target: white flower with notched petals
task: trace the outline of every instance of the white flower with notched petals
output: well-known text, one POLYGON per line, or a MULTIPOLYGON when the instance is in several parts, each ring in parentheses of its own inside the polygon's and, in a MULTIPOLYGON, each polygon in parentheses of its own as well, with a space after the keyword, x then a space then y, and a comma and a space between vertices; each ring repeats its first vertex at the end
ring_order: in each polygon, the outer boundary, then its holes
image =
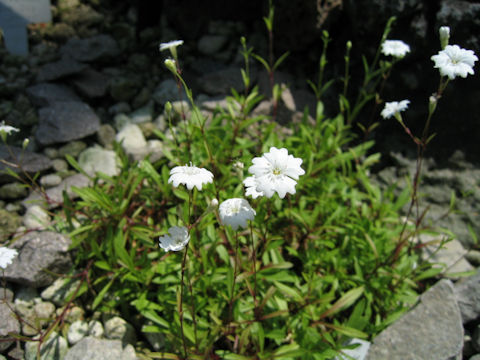
POLYGON ((244 179, 243 183, 246 188, 245 194, 246 196, 250 196, 254 199, 256 199, 256 198, 264 195, 263 192, 256 191, 257 187, 257 181, 256 181, 254 176, 251 176, 244 179))
POLYGON ((183 45, 184 41, 182 40, 174 40, 165 43, 161 43, 159 46, 159 50, 162 51, 167 50, 176 49, 178 46, 183 45))
POLYGON ((403 58, 409 51, 410 53, 410 49, 409 45, 400 40, 386 40, 382 43, 381 48, 381 50, 384 55, 388 56, 392 56, 398 58, 403 58))
POLYGON ((180 184, 184 184, 188 190, 193 190, 191 189, 195 186, 198 190, 202 190, 203 183, 204 184, 213 182, 213 174, 209 171, 203 168, 199 168, 190 164, 191 165, 179 166, 174 167, 170 172, 168 183, 172 183, 174 187, 178 187, 180 184))
POLYGON ((0 266, 4 271, 8 265, 11 264, 13 260, 18 254, 17 250, 8 248, 6 247, 0 247, 0 266))
POLYGON ((438 68, 442 76, 448 76, 449 80, 455 79, 456 76, 460 76, 466 78, 468 74, 474 75, 473 67, 478 58, 472 50, 468 50, 461 48, 457 45, 448 45, 436 55, 432 56, 431 60, 435 62, 435 68, 438 68))
POLYGON ((8 125, 5 125, 5 123, 3 120, 0 124, 0 133, 4 133, 8 135, 10 135, 12 131, 17 132, 19 131, 19 129, 8 125))
POLYGON ((300 175, 306 174, 301 167, 302 159, 289 155, 287 149, 283 148, 279 149, 275 147, 271 147, 269 152, 262 155, 262 157, 257 157, 252 160, 253 165, 249 167, 249 172, 254 176, 256 184, 256 191, 261 192, 268 198, 272 197, 275 192, 283 199, 287 193, 296 194, 295 186, 300 175))
POLYGON ((167 234, 159 238, 159 246, 167 252, 170 251, 179 251, 183 249, 188 243, 190 239, 187 228, 183 227, 174 226, 169 229, 167 234))
POLYGON ((385 106, 381 113, 381 116, 385 119, 386 119, 396 115, 395 114, 399 113, 407 109, 410 102, 409 100, 403 100, 399 102, 397 102, 397 101, 385 103, 385 106))
POLYGON ((256 213, 254 209, 250 205, 247 200, 239 198, 234 198, 223 201, 219 206, 219 214, 222 225, 230 225, 235 232, 239 227, 246 228, 247 226, 247 220, 254 220, 256 213))

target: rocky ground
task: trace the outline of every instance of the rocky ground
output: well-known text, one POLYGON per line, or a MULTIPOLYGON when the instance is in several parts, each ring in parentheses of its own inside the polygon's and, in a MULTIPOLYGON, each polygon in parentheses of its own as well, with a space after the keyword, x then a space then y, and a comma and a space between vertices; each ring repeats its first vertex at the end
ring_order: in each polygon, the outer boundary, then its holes
MULTIPOLYGON (((117 11, 103 11, 99 1, 82 2, 70 0, 53 2, 54 21, 50 26, 32 25, 29 30, 31 45, 29 58, 14 57, 0 47, 0 119, 22 130, 8 139, 12 148, 0 147, 0 158, 13 163, 21 157, 23 169, 32 175, 40 171, 39 183, 45 188, 48 200, 0 173, 0 240, 14 234, 22 234, 13 246, 21 253, 4 274, 7 284, 0 310, 0 358, 35 359, 38 342, 15 342, 6 335, 12 331, 32 338, 49 325, 47 319, 59 318, 67 324, 45 342, 42 348, 42 359, 134 359, 141 346, 162 350, 162 340, 152 335, 140 339, 131 325, 114 314, 96 314, 91 318, 84 318, 85 310, 68 302, 68 296, 77 290, 78 279, 67 283, 40 270, 47 268, 53 273, 65 273, 71 262, 68 252, 69 239, 47 229, 52 220, 50 212, 62 203, 62 191, 74 186, 88 186, 88 178, 74 171, 65 160, 66 155, 73 156, 90 175, 98 170, 111 175, 118 173, 117 159, 112 149, 113 141, 121 141, 126 153, 135 160, 150 154, 152 159, 163 157, 162 143, 152 137, 154 128, 163 132, 166 128, 163 106, 167 100, 179 107, 177 86, 163 65, 164 55, 158 52, 159 42, 180 38, 174 26, 162 18, 159 26, 137 31, 138 15, 134 6, 119 6, 117 11), (22 153, 21 146, 24 138, 31 139, 27 151, 22 153), (12 308, 27 321, 23 322, 11 316, 12 308)), ((364 343, 356 352, 357 359, 480 359, 480 274, 459 280, 458 273, 473 271, 480 265, 480 256, 474 234, 479 234, 480 170, 463 151, 459 150, 440 160, 434 157, 426 159, 421 190, 421 206, 429 208, 426 223, 446 228, 456 236, 441 250, 425 245, 425 254, 445 264, 445 278, 420 297, 418 305, 370 343, 364 343), (455 209, 447 213, 453 193, 457 199, 455 209)), ((258 53, 265 53, 266 47, 263 34, 246 27, 245 22, 217 20, 210 22, 201 36, 181 47, 180 56, 187 81, 193 87, 197 101, 207 116, 218 106, 223 106, 231 88, 241 91, 243 86, 239 69, 243 65, 238 38, 246 34, 258 53)), ((413 143, 399 147, 382 146, 383 163, 372 176, 384 187, 398 182, 401 188, 412 175, 415 167, 413 143)), ((287 123, 301 114, 304 107, 314 108, 314 98, 296 68, 277 73, 276 80, 290 85, 283 95, 278 122, 287 123)), ((268 79, 259 68, 253 67, 255 80, 263 93, 268 94, 268 79)), ((269 111, 271 104, 265 99, 256 111, 269 111)), ((439 239, 422 237, 423 242, 439 239)), ((5 169, 5 164, 0 162, 0 170, 5 169)))

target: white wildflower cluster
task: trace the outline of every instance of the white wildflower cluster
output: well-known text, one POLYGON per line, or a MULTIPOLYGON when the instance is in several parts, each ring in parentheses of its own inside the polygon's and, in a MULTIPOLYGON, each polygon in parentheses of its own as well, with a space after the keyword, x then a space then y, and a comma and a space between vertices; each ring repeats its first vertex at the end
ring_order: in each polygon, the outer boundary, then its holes
POLYGON ((5 247, 0 247, 0 268, 4 270, 8 267, 7 266, 11 264, 13 260, 18 254, 17 250, 5 247))
MULTIPOLYGON (((272 146, 269 152, 265 153, 261 157, 257 157, 252 160, 253 165, 248 170, 252 176, 247 177, 243 182, 246 188, 246 196, 251 196, 255 199, 261 196, 272 197, 276 192, 282 200, 287 194, 295 194, 297 181, 305 172, 301 167, 302 159, 293 157, 285 148, 278 149, 272 146)), ((218 210, 221 223, 232 227, 234 231, 248 226, 247 221, 253 221, 256 213, 247 200, 240 198, 231 198, 220 203, 218 210)), ((197 167, 190 163, 190 165, 178 166, 171 169, 168 181, 175 187, 185 185, 189 191, 195 187, 201 191, 204 185, 213 182, 214 175, 209 170, 197 167)), ((160 247, 166 251, 180 251, 187 245, 190 238, 187 227, 175 227, 169 229, 169 234, 160 237, 160 247)), ((218 205, 218 199, 213 199, 208 207, 210 211, 218 205)), ((236 164, 236 168, 241 169, 244 167, 236 164)))
POLYGON ((167 234, 159 238, 160 246, 163 249, 167 252, 170 251, 179 251, 183 249, 188 243, 190 239, 190 236, 186 227, 173 226, 169 229, 167 234))
POLYGON ((385 40, 381 45, 381 52, 386 56, 391 56, 395 58, 403 58, 406 54, 410 52, 410 46, 402 41, 400 40, 385 40))
POLYGON ((399 102, 395 101, 386 103, 384 108, 381 113, 381 116, 385 119, 389 118, 393 116, 396 116, 401 112, 407 109, 410 102, 409 100, 403 100, 399 102))
POLYGON ((302 159, 293 157, 285 148, 278 149, 275 147, 271 147, 269 152, 265 153, 262 157, 257 157, 252 160, 253 165, 248 170, 253 176, 249 177, 244 180, 244 185, 247 187, 246 194, 255 198, 261 196, 265 196, 271 198, 275 192, 283 199, 287 193, 295 194, 295 188, 297 181, 301 175, 306 173, 301 167, 302 159))
POLYGON ((4 134, 10 135, 12 131, 17 132, 19 131, 19 129, 8 125, 7 126, 3 120, 0 124, 0 133, 6 133, 4 134))
POLYGON ((435 63, 434 67, 439 69, 441 75, 446 76, 451 80, 455 79, 458 76, 466 78, 468 74, 474 75, 473 67, 478 58, 472 50, 468 50, 461 48, 457 45, 446 45, 444 49, 440 51, 437 55, 432 56, 431 59, 435 63))

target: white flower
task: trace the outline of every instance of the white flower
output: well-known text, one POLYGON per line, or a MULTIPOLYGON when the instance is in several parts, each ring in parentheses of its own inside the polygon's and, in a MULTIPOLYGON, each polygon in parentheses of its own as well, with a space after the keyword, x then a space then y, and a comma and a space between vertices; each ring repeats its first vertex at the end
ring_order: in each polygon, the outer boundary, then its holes
POLYGON ((203 168, 199 168, 194 166, 190 163, 190 165, 180 166, 176 166, 170 171, 170 175, 168 183, 173 183, 173 187, 177 187, 181 184, 184 184, 189 191, 195 186, 198 190, 202 190, 202 185, 208 183, 212 183, 214 175, 209 171, 203 168))
POLYGON ((159 238, 159 246, 167 252, 170 251, 179 251, 183 249, 188 243, 190 239, 190 236, 186 227, 173 226, 169 229, 167 234, 159 238))
POLYGON ((0 266, 4 271, 8 265, 11 264, 13 260, 18 254, 17 250, 8 248, 6 247, 0 247, 0 266))
POLYGON ((285 198, 286 193, 295 194, 295 186, 300 175, 306 174, 300 166, 303 160, 289 155, 287 149, 283 148, 279 149, 275 147, 271 147, 269 152, 262 155, 262 157, 257 157, 252 160, 253 165, 249 167, 249 172, 255 177, 256 185, 256 191, 261 192, 268 198, 272 197, 276 191, 281 199, 285 198))
POLYGON ((451 80, 458 76, 465 78, 468 74, 474 74, 473 68, 474 64, 478 59, 472 50, 468 50, 461 48, 457 45, 447 45, 444 50, 441 50, 438 54, 431 57, 431 60, 435 62, 435 68, 439 68, 440 74, 443 76, 448 76, 451 80))
POLYGON ((257 187, 257 182, 254 176, 251 176, 244 179, 243 184, 244 184, 246 188, 245 195, 248 196, 252 196, 253 199, 257 199, 256 198, 264 195, 263 192, 256 191, 257 187))
POLYGON ((247 226, 247 220, 254 220, 256 213, 254 209, 250 205, 247 200, 239 198, 232 198, 225 201, 220 204, 219 209, 220 220, 223 225, 230 225, 235 232, 239 227, 246 228, 247 226))
POLYGON ((3 120, 0 124, 0 133, 5 133, 9 135, 10 135, 12 131, 17 132, 19 131, 19 129, 8 125, 5 125, 5 123, 3 120))
POLYGON ((397 113, 398 113, 407 109, 410 102, 409 100, 403 100, 399 102, 397 102, 397 101, 385 103, 385 106, 381 113, 381 116, 385 119, 389 118, 393 116, 397 113))
POLYGON ((165 43, 161 43, 159 46, 159 50, 161 51, 173 49, 176 49, 177 46, 183 45, 184 41, 182 40, 174 40, 165 43))
POLYGON ((381 46, 381 50, 384 55, 388 56, 390 55, 397 58, 401 58, 405 56, 407 54, 406 53, 410 52, 410 48, 409 45, 400 40, 385 40, 382 44, 381 46))

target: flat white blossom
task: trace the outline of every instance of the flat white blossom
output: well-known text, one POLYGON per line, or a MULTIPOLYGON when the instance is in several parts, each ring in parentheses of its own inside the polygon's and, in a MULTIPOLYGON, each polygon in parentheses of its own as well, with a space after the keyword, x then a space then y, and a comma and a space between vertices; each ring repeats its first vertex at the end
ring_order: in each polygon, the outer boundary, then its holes
POLYGON ((182 40, 175 40, 164 43, 161 43, 159 46, 159 50, 161 51, 173 49, 181 45, 183 45, 184 41, 182 40))
POLYGON ((295 186, 299 177, 306 173, 301 167, 302 159, 292 157, 285 148, 278 149, 275 147, 271 147, 269 153, 264 153, 262 157, 257 157, 252 160, 253 165, 249 167, 249 172, 254 176, 256 184, 256 191, 262 193, 268 198, 272 197, 275 192, 283 199, 287 193, 296 194, 295 186))
POLYGON ((3 120, 0 124, 0 133, 7 133, 5 134, 10 135, 12 131, 17 132, 19 131, 19 129, 8 125, 5 125, 5 123, 3 120))
POLYGON ((410 102, 409 100, 403 100, 399 102, 397 102, 397 101, 385 103, 385 106, 381 113, 381 116, 385 119, 389 118, 393 116, 397 113, 401 112, 407 109, 410 102))
POLYGON ((167 252, 170 251, 179 251, 183 249, 188 243, 190 239, 190 236, 186 227, 173 226, 169 229, 167 234, 159 238, 159 246, 167 252))
POLYGON ((17 250, 8 248, 6 247, 0 247, 0 266, 4 271, 8 265, 11 264, 13 260, 18 254, 17 250))
POLYGON ((246 196, 250 196, 254 199, 256 199, 256 198, 264 195, 263 192, 256 191, 257 187, 257 182, 254 176, 250 176, 246 178, 245 178, 243 182, 243 183, 246 188, 245 194, 246 196))
POLYGON ((209 171, 203 168, 199 168, 191 164, 189 165, 181 166, 177 166, 171 169, 169 178, 168 183, 172 183, 174 187, 178 187, 180 184, 184 184, 188 190, 193 190, 191 189, 195 186, 198 190, 202 190, 202 185, 208 183, 212 183, 214 175, 209 171))
POLYGON ((410 48, 409 45, 400 40, 386 40, 382 43, 381 47, 381 51, 384 55, 388 56, 392 56, 397 58, 401 58, 405 56, 406 54, 410 52, 410 48))
POLYGON ((230 225, 235 232, 239 227, 246 228, 247 226, 247 220, 254 220, 256 213, 254 209, 250 205, 247 200, 239 198, 234 198, 223 201, 219 206, 219 214, 222 225, 230 225))
POLYGON ((448 76, 449 79, 455 79, 456 76, 460 76, 466 78, 468 74, 474 75, 473 67, 478 58, 472 50, 468 50, 461 48, 457 45, 448 45, 436 55, 432 56, 431 59, 435 63, 434 67, 439 69, 441 76, 448 76))

